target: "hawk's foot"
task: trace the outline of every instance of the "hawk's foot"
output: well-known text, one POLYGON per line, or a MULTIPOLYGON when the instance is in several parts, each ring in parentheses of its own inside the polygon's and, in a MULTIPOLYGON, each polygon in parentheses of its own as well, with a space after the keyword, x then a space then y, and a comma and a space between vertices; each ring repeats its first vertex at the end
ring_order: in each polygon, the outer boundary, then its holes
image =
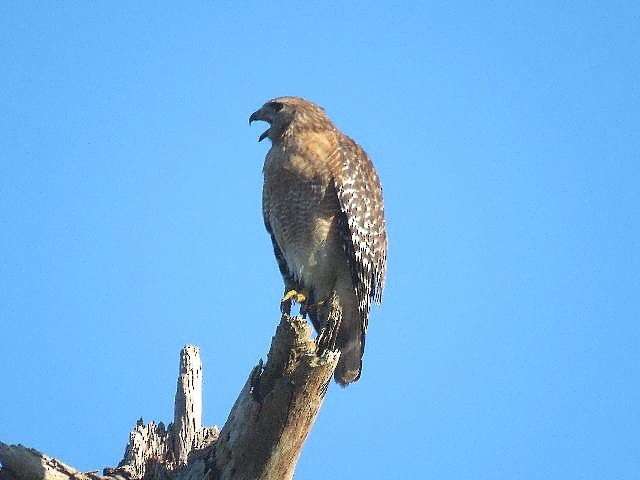
POLYGON ((305 303, 307 298, 305 294, 299 292, 294 289, 292 289, 285 293, 285 294, 281 300, 281 303, 287 302, 287 301, 291 300, 297 303, 301 304, 305 303))
POLYGON ((299 292, 294 289, 291 289, 285 293, 281 300, 281 309, 282 313, 290 314, 292 302, 295 302, 304 305, 307 301, 307 296, 303 293, 299 292))

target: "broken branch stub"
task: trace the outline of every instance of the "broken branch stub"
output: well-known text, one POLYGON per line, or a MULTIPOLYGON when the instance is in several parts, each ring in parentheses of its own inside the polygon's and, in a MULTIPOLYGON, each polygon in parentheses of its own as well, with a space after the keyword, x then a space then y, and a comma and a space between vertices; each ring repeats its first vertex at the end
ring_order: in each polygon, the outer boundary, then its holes
POLYGON ((140 418, 130 434, 130 439, 123 459, 115 469, 105 469, 105 473, 116 473, 128 475, 132 480, 144 477, 150 466, 154 466, 156 472, 159 465, 166 471, 172 471, 187 466, 190 452, 206 447, 215 441, 219 432, 216 426, 202 428, 202 366, 199 348, 191 345, 187 345, 181 349, 179 373, 174 405, 174 421, 166 430, 163 423, 156 424, 152 421, 146 426, 140 418))

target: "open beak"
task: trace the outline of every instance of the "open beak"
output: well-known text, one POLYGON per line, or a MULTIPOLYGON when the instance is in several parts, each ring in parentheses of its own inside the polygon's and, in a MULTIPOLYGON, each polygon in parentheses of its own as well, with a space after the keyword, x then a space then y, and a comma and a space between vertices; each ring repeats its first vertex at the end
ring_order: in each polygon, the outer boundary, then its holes
MULTIPOLYGON (((268 123, 271 123, 271 118, 266 108, 267 107, 263 107, 258 110, 252 113, 249 118, 249 124, 255 121, 264 121, 268 123)), ((259 136, 258 141, 260 142, 270 134, 270 128, 269 128, 259 136)))

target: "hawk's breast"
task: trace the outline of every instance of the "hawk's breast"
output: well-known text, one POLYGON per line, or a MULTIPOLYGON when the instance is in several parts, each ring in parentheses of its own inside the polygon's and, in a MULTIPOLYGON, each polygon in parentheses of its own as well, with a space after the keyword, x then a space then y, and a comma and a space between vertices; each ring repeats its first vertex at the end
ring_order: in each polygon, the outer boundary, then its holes
POLYGON ((329 177, 322 170, 315 167, 309 159, 299 155, 286 155, 281 150, 272 148, 266 159, 264 169, 265 180, 263 197, 265 213, 276 241, 281 250, 291 276, 305 288, 318 288, 335 281, 336 274, 334 270, 336 264, 337 256, 344 255, 338 232, 336 215, 339 208, 337 196, 329 177))

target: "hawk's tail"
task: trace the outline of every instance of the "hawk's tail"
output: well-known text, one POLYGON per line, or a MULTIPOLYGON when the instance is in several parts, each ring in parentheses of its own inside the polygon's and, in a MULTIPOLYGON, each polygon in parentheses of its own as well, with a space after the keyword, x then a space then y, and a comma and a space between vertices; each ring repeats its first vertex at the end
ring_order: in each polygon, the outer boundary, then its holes
MULTIPOLYGON (((354 299, 347 296, 339 297, 335 291, 320 311, 315 312, 311 310, 309 312, 312 322, 318 334, 329 320, 330 315, 339 315, 340 317, 335 347, 340 350, 341 354, 334 373, 334 380, 341 385, 345 386, 356 381, 360 378, 362 366, 362 358, 364 351, 364 338, 363 325, 354 299)), ((312 292, 312 302, 314 297, 312 292)))
POLYGON ((334 374, 335 381, 341 385, 344 386, 356 381, 360 378, 362 367, 362 357, 364 353, 365 339, 362 322, 355 301, 350 302, 348 297, 347 299, 341 298, 342 308, 342 317, 336 343, 336 347, 342 352, 334 374))
MULTIPOLYGON (((346 386, 351 383, 356 381, 360 378, 362 366, 362 358, 363 350, 360 339, 360 333, 358 332, 356 339, 351 339, 345 346, 338 345, 341 352, 340 358, 334 373, 334 377, 336 382, 343 386, 346 386)), ((340 334, 343 333, 341 328, 340 334)))

